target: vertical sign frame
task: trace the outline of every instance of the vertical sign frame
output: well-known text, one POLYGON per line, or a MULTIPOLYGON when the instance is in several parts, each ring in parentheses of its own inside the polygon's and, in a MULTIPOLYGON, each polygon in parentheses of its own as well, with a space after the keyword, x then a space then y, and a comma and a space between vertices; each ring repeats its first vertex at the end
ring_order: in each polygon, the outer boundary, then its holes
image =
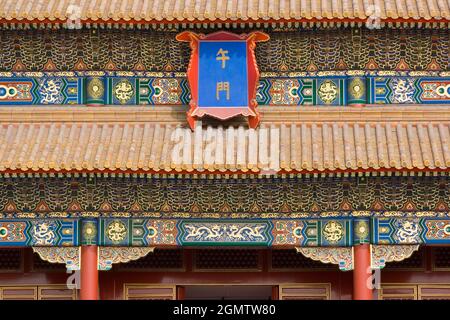
MULTIPOLYGON (((256 95, 257 87, 260 75, 256 61, 254 51, 257 42, 262 42, 270 40, 267 34, 258 31, 247 34, 236 34, 224 31, 221 31, 206 35, 202 34, 197 34, 190 31, 185 31, 176 36, 177 41, 189 42, 192 51, 187 72, 188 81, 191 93, 190 108, 187 114, 187 120, 192 130, 195 128, 196 119, 207 115, 220 120, 226 120, 236 116, 241 115, 248 117, 248 123, 250 128, 256 128, 260 121, 260 116, 257 108, 256 95), (204 86, 199 83, 200 67, 200 49, 201 43, 206 43, 210 41, 227 43, 236 42, 246 43, 246 75, 247 89, 245 93, 246 96, 245 103, 238 105, 222 105, 224 106, 203 104, 199 106, 200 97, 203 93, 198 91, 204 86)), ((246 79, 237 79, 237 83, 246 79)), ((216 90, 225 89, 225 87, 221 87, 216 90)), ((211 92, 206 93, 211 95, 211 92)), ((245 71, 243 75, 245 78, 245 71)), ((200 100, 205 101, 205 99, 200 100)))

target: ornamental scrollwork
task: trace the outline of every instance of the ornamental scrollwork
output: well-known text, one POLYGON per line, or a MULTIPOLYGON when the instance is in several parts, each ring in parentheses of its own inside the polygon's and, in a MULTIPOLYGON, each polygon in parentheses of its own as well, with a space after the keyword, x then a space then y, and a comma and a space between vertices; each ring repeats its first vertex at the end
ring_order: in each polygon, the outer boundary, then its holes
POLYGON ((344 271, 353 270, 353 247, 296 247, 297 252, 302 254, 306 257, 316 261, 319 261, 323 263, 329 263, 338 265, 340 270, 344 271))
POLYGON ((183 222, 181 229, 183 230, 182 235, 180 238, 182 244, 189 243, 204 243, 208 242, 221 243, 256 243, 268 243, 270 236, 269 234, 271 229, 267 222, 251 221, 246 223, 242 223, 238 222, 234 223, 212 222, 183 222))
POLYGON ((34 223, 33 221, 32 234, 35 245, 52 245, 56 239, 56 235, 57 225, 55 222, 45 221, 35 221, 34 223))
POLYGON ((106 271, 111 269, 113 263, 124 263, 135 260, 141 258, 154 251, 155 247, 99 247, 98 262, 98 270, 106 271))
POLYGON ((124 240, 126 236, 127 232, 127 228, 124 222, 123 222, 119 220, 113 220, 108 226, 106 230, 106 234, 109 239, 114 243, 118 243, 124 240))
POLYGON ((61 91, 61 87, 63 86, 63 81, 59 78, 51 78, 47 79, 40 80, 40 85, 38 90, 41 96, 40 103, 43 104, 51 104, 62 103, 64 98, 61 91))
POLYGON ((403 220, 398 220, 398 229, 396 233, 396 236, 399 242, 407 244, 408 243, 415 243, 420 242, 419 236, 420 232, 419 221, 418 219, 407 219, 403 220))
POLYGON ((113 93, 117 100, 122 104, 124 104, 128 102, 132 97, 134 93, 134 91, 133 87, 129 81, 125 79, 123 79, 115 85, 113 93))
MULTIPOLYGON (((98 270, 106 271, 111 269, 113 263, 124 263, 141 258, 154 251, 154 247, 98 247, 98 270)), ((33 251, 38 254, 41 259, 53 263, 65 263, 67 270, 80 270, 80 265, 81 247, 33 247, 33 251)))
POLYGON ((51 263, 65 263, 67 270, 80 270, 80 253, 81 247, 33 247, 33 252, 37 253, 41 259, 47 261, 51 263))
POLYGON ((320 86, 318 90, 318 94, 321 100, 326 104, 331 104, 337 97, 339 93, 338 88, 334 82, 330 80, 325 80, 320 86))
POLYGON ((412 254, 419 249, 419 245, 371 245, 371 265, 372 269, 380 269, 385 267, 386 262, 401 261, 411 257, 412 254))
POLYGON ((343 225, 336 221, 330 221, 325 224, 323 232, 324 237, 328 242, 332 243, 336 243, 340 241, 343 238, 344 234, 344 230, 343 225))

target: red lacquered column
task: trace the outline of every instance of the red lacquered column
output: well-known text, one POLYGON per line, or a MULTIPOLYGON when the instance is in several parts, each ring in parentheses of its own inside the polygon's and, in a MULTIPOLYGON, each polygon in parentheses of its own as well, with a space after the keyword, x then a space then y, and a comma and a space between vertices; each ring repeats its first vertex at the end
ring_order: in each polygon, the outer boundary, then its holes
POLYGON ((99 295, 98 284, 98 261, 97 263, 98 256, 97 251, 99 247, 92 245, 87 246, 81 246, 81 277, 80 300, 98 300, 99 295))
POLYGON ((371 276, 370 266, 371 262, 370 251, 370 244, 363 244, 359 245, 354 245, 354 260, 353 283, 353 300, 373 300, 373 290, 370 286, 371 281, 369 279, 371 276))

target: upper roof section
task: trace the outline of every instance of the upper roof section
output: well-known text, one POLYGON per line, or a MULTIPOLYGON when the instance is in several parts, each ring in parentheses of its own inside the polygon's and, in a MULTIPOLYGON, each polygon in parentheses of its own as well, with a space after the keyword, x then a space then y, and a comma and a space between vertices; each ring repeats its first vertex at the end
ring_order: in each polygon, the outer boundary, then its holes
POLYGON ((256 23, 285 22, 340 23, 365 22, 369 20, 376 23, 377 19, 382 24, 396 22, 419 23, 443 23, 447 25, 450 20, 450 0, 292 0, 137 0, 0 0, 0 21, 11 23, 65 23, 69 21, 86 25, 92 24, 113 23, 125 24, 134 23, 140 24, 163 23, 187 24, 196 23, 208 24, 229 23, 243 24, 256 23))

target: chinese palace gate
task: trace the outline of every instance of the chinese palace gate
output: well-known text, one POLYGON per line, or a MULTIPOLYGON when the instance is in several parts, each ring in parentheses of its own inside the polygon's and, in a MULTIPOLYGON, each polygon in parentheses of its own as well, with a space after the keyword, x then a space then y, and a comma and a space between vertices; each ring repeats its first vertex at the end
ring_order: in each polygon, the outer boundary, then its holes
POLYGON ((0 287, 0 299, 414 299, 450 299, 450 3, 446 0, 361 1, 320 0, 314 1, 274 0, 98 1, 0 0, 0 287))

